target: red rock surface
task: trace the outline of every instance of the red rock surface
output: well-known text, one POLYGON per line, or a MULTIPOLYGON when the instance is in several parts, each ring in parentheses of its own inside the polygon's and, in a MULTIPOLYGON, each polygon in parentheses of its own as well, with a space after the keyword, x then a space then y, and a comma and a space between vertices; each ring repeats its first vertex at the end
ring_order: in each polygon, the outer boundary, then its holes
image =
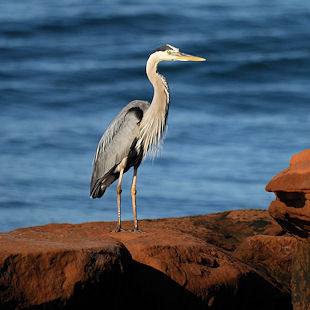
MULTIPOLYGON (((266 244, 273 238, 280 238, 283 246, 290 244, 292 240, 274 236, 284 233, 281 229, 268 215, 266 211, 256 210, 241 210, 215 214, 175 219, 149 220, 140 221, 140 227, 145 233, 134 233, 130 232, 112 233, 116 223, 88 223, 75 225, 65 224, 52 224, 44 226, 26 228, 0 235, 0 309, 86 309, 133 307, 142 309, 290 309, 289 293, 277 279, 267 269, 259 270, 254 267, 267 263, 265 258, 261 259, 257 256, 255 264, 251 262, 250 266, 242 262, 243 244, 246 237, 263 234, 269 235, 267 243, 263 239, 260 244, 266 244), (233 256, 238 251, 239 259, 233 256)), ((278 263, 289 269, 289 258, 278 258, 278 263)), ((132 222, 124 222, 124 228, 132 228, 132 222)))
MULTIPOLYGON (((120 277, 128 263, 130 255, 124 245, 111 237, 93 234, 86 238, 81 238, 72 225, 49 225, 17 230, 7 234, 0 234, 0 299, 1 309, 18 309, 38 305, 50 304, 61 308, 75 293, 79 287, 102 283, 101 279, 108 279, 112 277, 120 277)), ((108 292, 113 289, 106 284, 108 292)))
POLYGON ((266 187, 266 191, 275 192, 281 191, 286 192, 299 192, 310 191, 310 177, 309 179, 310 171, 310 149, 309 149, 292 156, 289 167, 277 175, 270 181, 266 187))
POLYGON ((274 192, 277 200, 272 202, 269 208, 269 212, 284 229, 292 234, 297 238, 302 239, 309 239, 310 235, 310 150, 307 150, 293 156, 290 162, 290 167, 281 172, 270 181, 266 187, 267 192, 268 191, 274 192))
POLYGON ((307 242, 299 241, 296 253, 293 260, 292 269, 292 302, 294 306, 294 310, 310 310, 310 244, 307 242))
POLYGON ((292 295, 292 301, 294 308, 299 310, 310 309, 310 150, 307 150, 293 156, 290 162, 290 166, 272 179, 266 187, 266 190, 275 192, 276 200, 272 202, 269 208, 269 212, 274 219, 288 232, 294 236, 298 241, 297 250, 293 260, 292 269, 292 281, 291 285, 292 295))
POLYGON ((234 256, 264 273, 272 276, 277 282, 282 284, 284 289, 290 292, 291 271, 291 263, 297 249, 297 240, 292 237, 275 236, 257 235, 245 239, 235 252, 234 256))

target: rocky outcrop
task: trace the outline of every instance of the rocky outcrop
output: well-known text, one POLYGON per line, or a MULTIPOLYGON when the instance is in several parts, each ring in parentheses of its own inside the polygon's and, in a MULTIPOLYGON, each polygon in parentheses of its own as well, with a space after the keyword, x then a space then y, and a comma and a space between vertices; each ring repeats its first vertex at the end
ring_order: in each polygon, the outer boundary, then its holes
POLYGON ((124 245, 111 237, 105 236, 100 238, 93 235, 89 238, 80 238, 71 227, 71 225, 46 225, 48 226, 17 230, 8 234, 0 234, 0 309, 22 309, 37 306, 53 309, 62 308, 68 304, 73 306, 78 304, 78 300, 91 297, 97 289, 104 299, 113 294, 117 288, 117 283, 121 278, 131 259, 130 254, 124 245))
POLYGON ((277 175, 270 181, 266 187, 266 191, 274 192, 276 196, 276 200, 272 202, 269 208, 269 211, 272 216, 284 229, 292 234, 297 238, 301 240, 310 240, 310 150, 307 150, 298 154, 294 155, 291 159, 289 167, 277 175))
POLYGON ((290 166, 272 179, 266 187, 267 191, 275 192, 276 200, 272 202, 269 208, 269 212, 274 219, 281 225, 283 229, 295 237, 298 241, 297 250, 293 260, 292 269, 292 301, 295 309, 310 309, 310 150, 307 150, 293 156, 290 162, 290 166))
MULTIPOLYGON (((112 233, 115 223, 56 224, 20 229, 0 235, 0 309, 92 309, 132 307, 141 309, 291 309, 289 290, 286 271, 290 272, 290 255, 294 245, 290 237, 280 237, 284 232, 263 210, 240 210, 215 214, 175 219, 147 220, 140 221, 140 228, 145 232, 139 233, 128 232, 112 233), (279 255, 280 251, 272 251, 273 244, 287 248, 287 255, 279 255), (283 278, 276 278, 278 268, 283 268, 283 278), (270 261, 275 258, 272 266, 266 258, 269 251, 270 261), (255 242, 261 246, 252 246, 255 242), (260 255, 263 249, 266 255, 260 255)), ((124 228, 131 228, 132 222, 124 222, 124 228)))

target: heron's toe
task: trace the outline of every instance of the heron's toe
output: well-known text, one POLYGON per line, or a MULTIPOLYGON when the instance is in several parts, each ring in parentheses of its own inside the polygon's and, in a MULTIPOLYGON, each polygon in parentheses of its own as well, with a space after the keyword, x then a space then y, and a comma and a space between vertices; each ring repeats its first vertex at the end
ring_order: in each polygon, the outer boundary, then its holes
POLYGON ((124 228, 119 228, 115 230, 110 231, 114 233, 125 232, 131 232, 131 230, 123 229, 124 228))

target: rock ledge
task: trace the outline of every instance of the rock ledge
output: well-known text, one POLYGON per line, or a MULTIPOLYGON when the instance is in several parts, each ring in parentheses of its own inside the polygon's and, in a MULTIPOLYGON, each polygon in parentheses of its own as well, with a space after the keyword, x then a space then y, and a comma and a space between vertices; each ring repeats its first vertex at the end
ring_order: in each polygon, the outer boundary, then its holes
MULTIPOLYGON (((264 210, 239 210, 228 212, 183 218, 140 221, 140 227, 145 233, 134 233, 130 232, 112 233, 115 223, 102 222, 78 224, 51 224, 43 226, 20 229, 7 233, 0 234, 0 309, 91 309, 131 307, 138 309, 169 309, 177 307, 183 309, 291 309, 289 276, 290 270, 290 261, 296 245, 291 237, 281 237, 283 231, 264 210), (271 247, 273 242, 280 245, 271 254, 264 245, 271 247), (287 247, 285 255, 279 256, 281 246, 287 247), (281 277, 276 276, 279 267, 283 270, 281 277)), ((133 222, 124 222, 124 228, 131 228, 133 222)))

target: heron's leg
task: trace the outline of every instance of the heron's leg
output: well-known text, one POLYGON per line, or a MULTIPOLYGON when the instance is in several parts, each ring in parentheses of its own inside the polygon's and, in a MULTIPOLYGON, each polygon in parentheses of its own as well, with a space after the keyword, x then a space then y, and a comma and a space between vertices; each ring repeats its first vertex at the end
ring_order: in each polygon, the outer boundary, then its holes
POLYGON ((138 231, 138 224, 136 208, 136 183, 137 169, 138 168, 134 167, 134 172, 133 177, 131 190, 132 204, 133 208, 134 224, 134 231, 138 231))
POLYGON ((122 194, 121 184, 125 167, 122 166, 120 172, 119 179, 116 191, 117 191, 117 200, 118 218, 118 226, 116 231, 119 232, 121 231, 121 192, 122 194))

